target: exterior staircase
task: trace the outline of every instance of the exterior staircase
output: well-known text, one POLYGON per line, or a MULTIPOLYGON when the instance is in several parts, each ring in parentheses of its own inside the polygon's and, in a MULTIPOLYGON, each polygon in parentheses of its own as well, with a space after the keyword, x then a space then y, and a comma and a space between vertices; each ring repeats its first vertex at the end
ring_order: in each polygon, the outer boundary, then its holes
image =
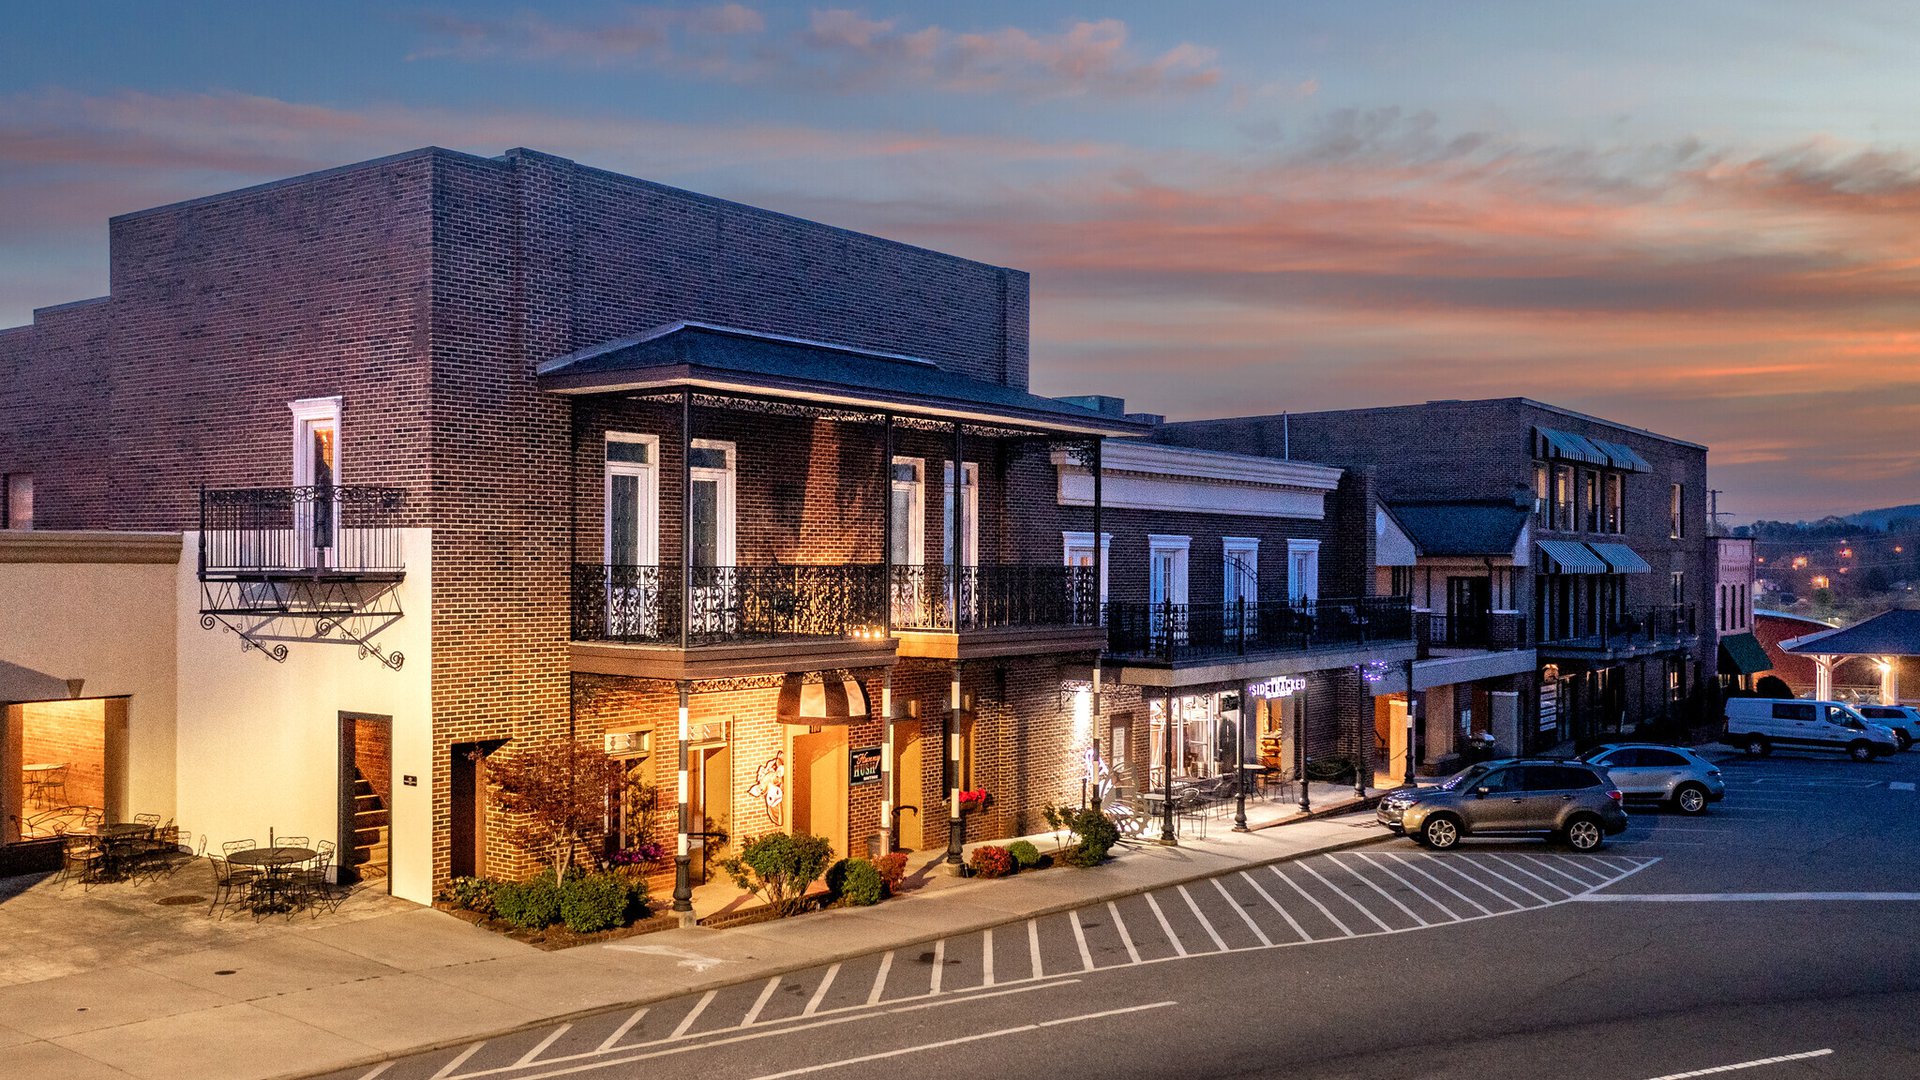
POLYGON ((354 829, 352 842, 351 865, 361 881, 383 877, 389 872, 390 812, 371 786, 356 767, 353 791, 353 809, 354 829))

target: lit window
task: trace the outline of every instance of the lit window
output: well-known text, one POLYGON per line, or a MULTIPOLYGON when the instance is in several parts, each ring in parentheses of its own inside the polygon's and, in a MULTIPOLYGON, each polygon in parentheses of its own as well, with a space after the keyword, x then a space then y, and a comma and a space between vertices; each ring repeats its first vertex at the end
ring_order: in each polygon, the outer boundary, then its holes
POLYGON ((0 500, 0 528, 20 530, 29 530, 33 528, 33 475, 25 473, 13 473, 0 476, 0 487, 4 488, 4 498, 0 500))
POLYGON ((1670 496, 1670 537, 1676 539, 1682 538, 1685 534, 1683 513, 1684 499, 1683 485, 1676 483, 1671 485, 1670 496))

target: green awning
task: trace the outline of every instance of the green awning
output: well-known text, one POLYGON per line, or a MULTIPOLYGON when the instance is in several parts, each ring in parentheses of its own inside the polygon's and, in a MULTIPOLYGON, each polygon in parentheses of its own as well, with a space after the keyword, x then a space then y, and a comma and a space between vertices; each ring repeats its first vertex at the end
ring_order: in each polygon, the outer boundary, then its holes
POLYGON ((1631 448, 1623 444, 1596 439, 1588 440, 1605 453, 1614 467, 1630 472, 1651 471, 1651 466, 1644 458, 1631 448))
POLYGON ((1651 565, 1626 545, 1617 543, 1595 543, 1587 545, 1608 564, 1614 573, 1628 574, 1651 573, 1651 565))
POLYGON ((1611 460, 1605 452, 1584 436, 1551 428, 1540 427, 1535 429, 1546 444, 1548 456, 1603 466, 1611 464, 1611 460))
POLYGON ((1536 543, 1545 560, 1548 573, 1571 574, 1607 574, 1611 569, 1607 563, 1584 544, 1575 541, 1541 540, 1536 543))
POLYGON ((1764 648, 1753 634, 1749 632, 1720 637, 1720 665, 1723 670, 1730 668, 1740 674, 1751 675, 1770 670, 1773 665, 1764 648))

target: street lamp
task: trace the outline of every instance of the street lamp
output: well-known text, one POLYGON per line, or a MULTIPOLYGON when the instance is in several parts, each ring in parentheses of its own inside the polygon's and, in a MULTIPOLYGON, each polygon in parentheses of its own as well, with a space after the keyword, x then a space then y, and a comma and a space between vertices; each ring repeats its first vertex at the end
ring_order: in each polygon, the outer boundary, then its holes
POLYGON ((1249 832, 1246 815, 1246 780, 1245 743, 1253 701, 1251 686, 1243 686, 1239 706, 1238 720, 1235 730, 1236 800, 1234 832, 1249 832))

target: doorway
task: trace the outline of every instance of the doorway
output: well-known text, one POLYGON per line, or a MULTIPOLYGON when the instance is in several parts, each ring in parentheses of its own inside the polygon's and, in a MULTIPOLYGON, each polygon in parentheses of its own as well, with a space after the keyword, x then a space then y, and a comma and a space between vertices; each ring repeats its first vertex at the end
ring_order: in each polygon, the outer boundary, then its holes
POLYGON ((919 850, 925 846, 924 805, 925 788, 922 725, 916 720, 895 723, 895 757, 892 770, 895 787, 895 846, 903 850, 919 850))
POLYGON ((340 733, 339 776, 339 851, 345 854, 337 864, 341 881, 385 881, 391 888, 391 812, 394 779, 392 721, 389 716, 341 712, 339 716, 340 733))
POLYGON ((705 835, 690 837, 691 872, 702 882, 708 879, 714 861, 723 857, 732 833, 731 806, 731 757, 729 745, 723 742, 689 747, 689 818, 691 831, 705 835))
POLYGON ((486 840, 488 831, 487 756, 504 743, 499 740, 452 744, 449 790, 450 802, 450 877, 485 876, 487 871, 486 840))
POLYGON ((837 858, 847 855, 848 753, 847 731, 844 727, 834 726, 793 735, 788 778, 792 787, 791 831, 824 837, 830 842, 837 858))
POLYGON ((5 767, 0 780, 0 843, 83 831, 88 820, 125 821, 128 741, 128 698, 99 698, 24 703, 6 706, 0 741, 0 761, 5 767))

